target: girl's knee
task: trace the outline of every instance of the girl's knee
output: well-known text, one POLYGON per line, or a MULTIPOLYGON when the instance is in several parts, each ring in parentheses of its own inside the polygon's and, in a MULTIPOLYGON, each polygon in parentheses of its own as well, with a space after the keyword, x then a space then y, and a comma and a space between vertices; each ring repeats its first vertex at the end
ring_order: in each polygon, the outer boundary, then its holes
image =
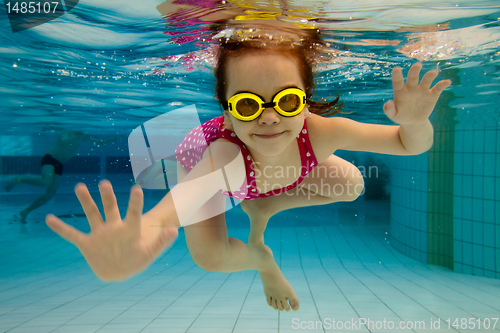
POLYGON ((353 166, 355 169, 353 173, 352 172, 351 177, 347 178, 347 183, 346 192, 344 196, 346 201, 353 201, 357 199, 364 191, 364 181, 363 177, 361 173, 357 167, 353 166))
POLYGON ((341 201, 353 201, 357 199, 364 191, 364 181, 361 172, 357 168, 353 166, 355 169, 346 177, 341 181, 334 184, 321 194, 331 198, 332 202, 341 201))
POLYGON ((357 199, 364 191, 364 180, 360 173, 359 176, 351 180, 352 184, 352 189, 349 190, 347 194, 347 200, 345 201, 353 201, 357 199))
POLYGON ((227 257, 226 253, 227 249, 224 245, 220 244, 222 245, 208 246, 205 249, 193 250, 190 249, 191 256, 194 262, 201 268, 207 271, 214 272, 219 272, 223 270, 227 263, 227 257))

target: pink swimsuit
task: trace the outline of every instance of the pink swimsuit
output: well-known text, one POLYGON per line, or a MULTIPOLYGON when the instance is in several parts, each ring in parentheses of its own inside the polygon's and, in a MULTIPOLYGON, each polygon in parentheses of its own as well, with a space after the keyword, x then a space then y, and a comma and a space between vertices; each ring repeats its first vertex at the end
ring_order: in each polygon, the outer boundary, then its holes
POLYGON ((221 194, 242 200, 246 200, 267 197, 278 194, 292 189, 299 185, 302 181, 312 170, 318 164, 310 143, 305 120, 302 129, 297 138, 298 145, 302 164, 300 177, 294 183, 282 188, 277 189, 264 193, 258 193, 256 185, 255 172, 253 161, 245 144, 230 130, 223 128, 223 116, 219 116, 193 129, 184 139, 175 151, 177 159, 188 173, 202 158, 204 152, 209 144, 219 138, 223 138, 239 146, 244 158, 246 170, 246 189, 241 188, 237 191, 229 192, 224 190, 220 190, 221 194), (204 141, 197 138, 203 135, 204 141))

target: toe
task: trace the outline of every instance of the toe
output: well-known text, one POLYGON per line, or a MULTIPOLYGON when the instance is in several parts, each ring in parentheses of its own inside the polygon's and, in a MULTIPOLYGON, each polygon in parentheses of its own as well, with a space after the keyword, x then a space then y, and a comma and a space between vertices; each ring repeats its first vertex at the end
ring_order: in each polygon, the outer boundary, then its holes
POLYGON ((271 297, 271 304, 270 306, 274 308, 276 310, 278 309, 276 304, 276 300, 271 297))
POLYGON ((295 311, 299 310, 300 305, 298 300, 292 300, 294 301, 290 301, 290 304, 293 311, 295 311))
POLYGON ((290 311, 290 307, 288 301, 288 299, 286 299, 284 303, 284 310, 288 312, 290 311))
POLYGON ((280 301, 277 301, 278 310, 281 311, 283 311, 284 310, 283 301, 279 300, 280 301))

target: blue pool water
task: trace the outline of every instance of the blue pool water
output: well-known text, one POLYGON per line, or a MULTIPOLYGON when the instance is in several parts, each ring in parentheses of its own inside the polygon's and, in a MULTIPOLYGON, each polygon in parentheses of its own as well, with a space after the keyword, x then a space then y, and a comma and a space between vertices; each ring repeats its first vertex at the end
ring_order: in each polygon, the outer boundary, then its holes
MULTIPOLYGON (((500 4, 495 0, 458 2, 394 1, 243 3, 231 1, 191 7, 175 18, 164 17, 156 7, 162 0, 101 2, 92 0, 78 3, 70 12, 50 22, 13 34, 5 7, 0 5, 0 229, 0 332, 329 332, 332 318, 344 324, 369 318, 372 322, 336 329, 343 332, 495 332, 500 330, 500 263, 500 4), (98 181, 108 179, 112 182, 122 214, 126 211, 129 191, 134 179, 129 160, 128 135, 140 125, 167 112, 195 104, 202 122, 220 115, 220 108, 214 97, 213 56, 207 13, 222 13, 228 6, 241 12, 280 13, 279 20, 295 20, 320 30, 329 48, 323 60, 317 65, 315 99, 341 96, 346 117, 368 123, 391 124, 381 107, 392 95, 390 72, 399 65, 405 73, 414 62, 421 61, 425 70, 438 68, 441 79, 451 79, 453 83, 443 94, 431 118, 435 131, 434 149, 422 155, 406 157, 341 151, 336 153, 365 171, 366 192, 357 201, 285 211, 272 218, 264 236, 277 262, 302 302, 300 312, 280 313, 267 306, 258 272, 251 271, 229 274, 206 272, 193 263, 181 229, 177 242, 143 273, 122 283, 103 283, 94 275, 77 249, 54 234, 43 221, 49 211, 85 233, 90 230, 73 190, 76 183, 84 181, 99 204, 98 181), (12 177, 40 174, 40 158, 51 148, 62 129, 84 131, 101 140, 117 136, 119 140, 102 146, 83 142, 65 168, 56 197, 27 216, 27 224, 20 224, 18 213, 44 192, 44 188, 20 184, 7 193, 3 188, 12 177), (382 322, 395 322, 395 329, 382 322), (408 325, 398 329, 400 321, 408 325)), ((248 219, 239 207, 227 212, 228 235, 246 241, 249 231, 248 219)), ((145 211, 154 206, 165 194, 160 190, 145 190, 145 211)))

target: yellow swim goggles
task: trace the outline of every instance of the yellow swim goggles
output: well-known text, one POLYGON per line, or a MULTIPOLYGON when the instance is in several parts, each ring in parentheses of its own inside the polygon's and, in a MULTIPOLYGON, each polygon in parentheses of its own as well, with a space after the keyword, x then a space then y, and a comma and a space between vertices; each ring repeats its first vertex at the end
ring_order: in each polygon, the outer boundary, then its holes
POLYGON ((273 97, 271 102, 266 103, 262 97, 252 92, 241 92, 234 95, 227 101, 222 103, 225 110, 227 110, 236 118, 243 121, 251 121, 259 117, 265 109, 271 107, 282 116, 287 117, 292 117, 300 113, 303 109, 306 103, 306 96, 305 92, 298 88, 294 87, 289 87, 277 92, 273 97))

